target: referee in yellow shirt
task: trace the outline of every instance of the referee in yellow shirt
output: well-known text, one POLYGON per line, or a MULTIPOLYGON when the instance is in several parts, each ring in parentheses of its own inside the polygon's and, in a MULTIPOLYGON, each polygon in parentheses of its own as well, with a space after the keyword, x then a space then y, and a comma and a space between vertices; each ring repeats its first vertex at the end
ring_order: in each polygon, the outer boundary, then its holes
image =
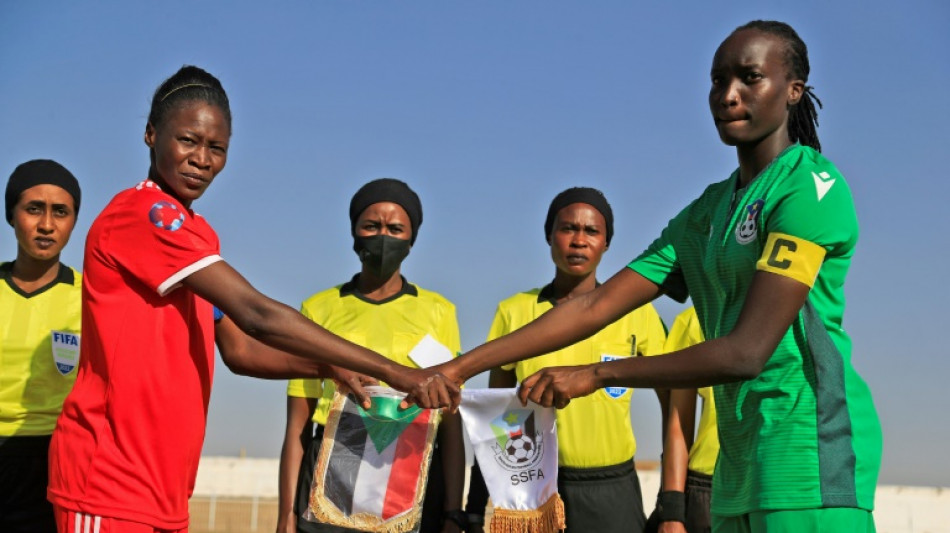
POLYGON ((50 439, 64 400, 75 379, 80 355, 79 348, 81 309, 81 275, 60 262, 60 253, 68 242, 76 221, 81 197, 78 181, 67 169, 52 160, 34 160, 19 165, 10 176, 5 192, 5 216, 15 233, 17 252, 15 261, 0 263, 0 405, 0 531, 7 533, 43 533, 56 531, 52 507, 46 499, 48 465, 47 458, 50 439))
MULTIPOLYGON (((642 507, 641 491, 633 460, 636 444, 630 418, 631 388, 609 387, 573 401, 565 408, 557 411, 558 456, 559 464, 558 489, 565 504, 567 530, 575 532, 626 533, 642 531, 646 519, 642 507)), ((559 193, 550 204, 544 228, 555 270, 554 279, 546 286, 513 295, 500 303, 488 336, 489 341, 521 328, 557 305, 594 289, 597 285, 596 270, 613 237, 613 215, 610 205, 599 190, 576 186, 559 193)), ((490 376, 490 387, 513 387, 523 379, 544 367, 566 365, 585 365, 609 360, 662 353, 666 330, 654 307, 648 304, 629 313, 587 339, 557 351, 492 370, 490 376)), ((484 509, 484 502, 478 502, 480 474, 472 472, 476 484, 467 509, 476 523, 479 508, 484 509)))

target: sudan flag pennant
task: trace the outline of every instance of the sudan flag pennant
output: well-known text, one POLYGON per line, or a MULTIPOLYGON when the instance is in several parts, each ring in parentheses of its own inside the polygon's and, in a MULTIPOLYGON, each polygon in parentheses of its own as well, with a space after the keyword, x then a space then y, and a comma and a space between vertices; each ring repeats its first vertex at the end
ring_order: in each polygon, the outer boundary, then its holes
POLYGON ((555 412, 550 408, 544 408, 532 403, 523 407, 516 395, 517 389, 467 389, 462 391, 460 410, 465 428, 482 472, 494 507, 490 530, 493 533, 551 533, 565 528, 564 505, 557 492, 558 452, 555 412))
POLYGON ((352 396, 335 395, 315 469, 310 498, 310 509, 318 522, 367 531, 400 533, 412 531, 418 527, 427 476, 439 419, 439 411, 411 407, 400 410, 399 405, 405 395, 387 387, 365 387, 373 403, 369 410, 363 409, 352 396))

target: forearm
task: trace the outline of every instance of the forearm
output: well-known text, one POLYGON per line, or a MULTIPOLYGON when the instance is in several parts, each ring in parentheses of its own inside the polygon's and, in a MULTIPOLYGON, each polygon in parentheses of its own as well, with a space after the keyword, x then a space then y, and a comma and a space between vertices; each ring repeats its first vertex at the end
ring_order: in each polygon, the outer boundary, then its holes
POLYGON ((639 274, 625 267, 595 290, 560 304, 520 329, 475 349, 449 363, 452 367, 448 374, 466 379, 488 369, 552 352, 587 338, 632 310, 658 297, 661 293, 660 288, 639 274))
POLYGON ((317 400, 287 396, 287 416, 284 439, 281 451, 279 469, 278 533, 283 533, 296 530, 295 525, 294 504, 300 467, 305 453, 312 443, 313 426, 310 417, 317 400))
POLYGON ((462 499, 464 490, 465 460, 461 416, 457 413, 453 414, 443 411, 442 418, 439 429, 439 435, 443 466, 445 486, 444 510, 454 510, 462 508, 462 499))
POLYGON ((670 405, 668 414, 664 419, 664 437, 661 488, 664 491, 685 491, 689 457, 689 450, 691 446, 695 419, 696 389, 674 389, 670 395, 670 405))
POLYGON ((246 311, 239 321, 235 320, 241 328, 251 337, 262 343, 287 352, 308 360, 314 364, 329 364, 338 366, 387 381, 400 366, 367 349, 347 341, 331 333, 308 319, 290 307, 266 298, 267 302, 262 302, 246 311))
POLYGON ((752 379, 759 374, 770 353, 755 351, 726 337, 705 342, 670 354, 648 357, 632 358, 595 364, 592 369, 597 388, 616 386, 643 388, 693 388, 752 379))
POLYGON ((227 316, 216 322, 215 333, 215 340, 222 358, 228 368, 236 374, 268 379, 313 378, 325 377, 327 373, 327 366, 312 359, 300 357, 269 346, 249 336, 239 329, 227 316))

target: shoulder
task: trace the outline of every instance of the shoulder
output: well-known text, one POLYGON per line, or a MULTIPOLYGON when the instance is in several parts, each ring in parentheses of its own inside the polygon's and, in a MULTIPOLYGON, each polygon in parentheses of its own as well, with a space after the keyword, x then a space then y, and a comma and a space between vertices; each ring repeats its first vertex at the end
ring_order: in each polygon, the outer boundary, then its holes
POLYGON ((63 267, 67 269, 72 275, 72 281, 71 285, 76 288, 80 290, 82 283, 82 274, 77 270, 69 266, 64 264, 63 267))
POLYGON ((417 293, 417 297, 420 301, 432 306, 441 307, 454 310, 455 306, 452 302, 442 295, 436 292, 425 289, 416 284, 412 284, 416 289, 417 293))
POLYGON ((506 298, 500 301, 498 305, 499 310, 504 309, 518 308, 537 303, 541 288, 536 288, 517 293, 506 298))
POLYGON ((321 291, 313 294, 304 300, 302 304, 303 307, 317 307, 340 299, 340 291, 342 284, 321 291))
POLYGON ((793 148, 783 159, 781 163, 787 167, 788 172, 782 174, 785 178, 780 185, 793 189, 806 189, 810 192, 814 191, 815 198, 822 200, 830 193, 838 192, 845 193, 850 197, 849 187, 844 177, 836 165, 823 155, 810 147, 800 146, 793 148))

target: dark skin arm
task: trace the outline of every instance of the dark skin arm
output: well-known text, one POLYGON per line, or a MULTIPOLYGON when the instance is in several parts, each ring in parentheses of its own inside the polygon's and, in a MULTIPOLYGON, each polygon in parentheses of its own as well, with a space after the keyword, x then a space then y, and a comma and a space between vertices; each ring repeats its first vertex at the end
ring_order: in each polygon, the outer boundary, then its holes
MULTIPOLYGON (((465 465, 465 457, 462 433, 462 421, 459 413, 448 413, 444 412, 438 430, 438 437, 442 454, 442 459, 445 487, 444 511, 454 510, 462 508, 462 498, 464 489, 465 465)), ((455 523, 447 520, 442 529, 442 533, 456 533, 460 531, 455 523)))
POLYGON ((462 383, 471 377, 486 370, 551 352, 587 338, 632 310, 658 297, 661 293, 659 287, 633 271, 625 268, 596 289, 561 303, 527 325, 511 333, 476 348, 466 354, 438 367, 446 375, 458 383, 462 383))
MULTIPOLYGON (((394 388, 408 393, 407 400, 424 408, 448 407, 452 410, 456 409, 460 399, 459 387, 434 370, 407 368, 330 333, 291 308, 265 296, 252 287, 242 276, 224 261, 219 261, 192 274, 183 280, 183 284, 200 296, 218 307, 240 330, 261 343, 315 362, 337 366, 381 379, 394 388)), ((263 356, 251 354, 254 359, 263 356)))
MULTIPOLYGON (((661 490, 685 492, 689 458, 689 450, 692 445, 695 422, 696 400, 696 389, 672 389, 669 396, 669 411, 664 417, 664 437, 661 490)), ((665 521, 660 524, 658 533, 686 533, 685 525, 677 521, 665 521)))
POLYGON ((377 380, 342 368, 320 363, 308 358, 300 357, 271 347, 245 334, 230 318, 226 316, 215 323, 215 340, 225 365, 235 374, 267 379, 319 378, 332 379, 343 393, 353 393, 361 404, 368 405, 369 399, 362 386, 378 384, 377 380))
POLYGON ((281 452, 279 470, 279 499, 277 533, 296 533, 296 518, 293 510, 300 466, 304 455, 309 448, 313 437, 313 425, 311 416, 316 407, 317 399, 287 396, 287 408, 285 434, 281 452))
MULTIPOLYGON (((572 398, 589 394, 595 390, 607 386, 681 388, 706 386, 756 378, 805 303, 810 287, 793 279, 766 272, 756 272, 734 329, 726 336, 698 344, 670 354, 644 358, 631 358, 624 360, 585 366, 547 368, 529 377, 523 382, 519 395, 523 402, 530 400, 545 406, 565 407, 572 398)), ((555 329, 555 325, 549 323, 548 328, 555 329)), ((553 311, 543 316, 553 315, 553 311)))

